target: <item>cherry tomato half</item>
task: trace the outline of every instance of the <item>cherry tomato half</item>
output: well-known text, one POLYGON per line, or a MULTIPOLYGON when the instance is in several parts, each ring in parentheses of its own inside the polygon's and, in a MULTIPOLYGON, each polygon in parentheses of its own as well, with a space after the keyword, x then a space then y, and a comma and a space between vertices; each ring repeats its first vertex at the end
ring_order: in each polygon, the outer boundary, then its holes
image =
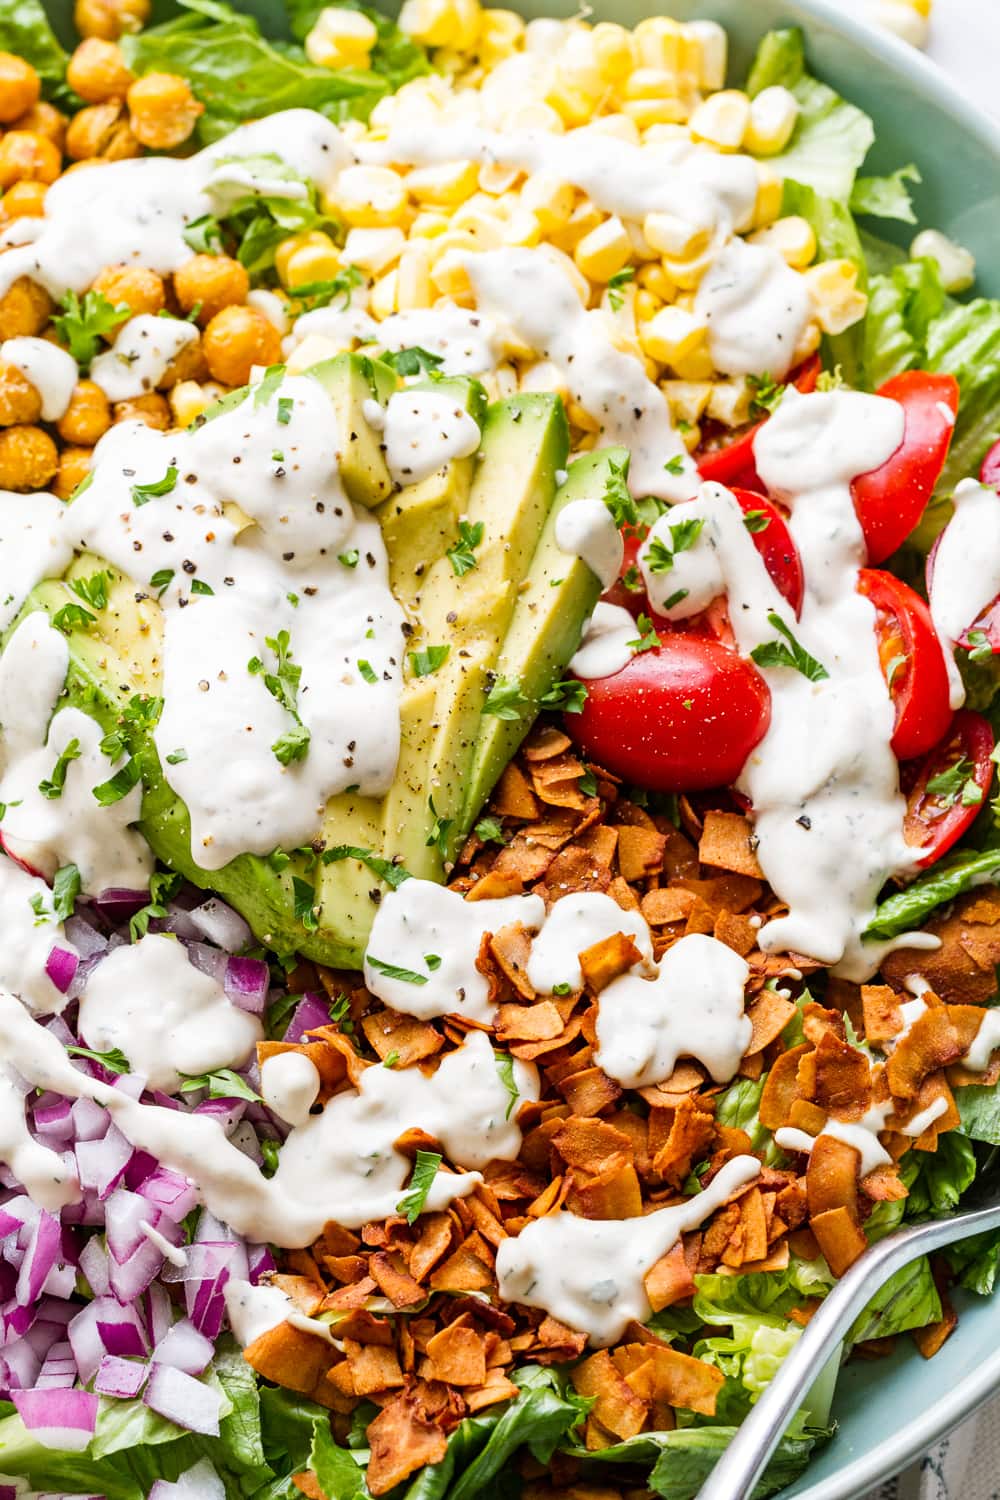
POLYGON ((853 480, 852 489, 855 507, 865 537, 870 563, 882 562, 906 540, 920 519, 944 465, 952 437, 959 400, 959 387, 953 376, 911 370, 887 381, 876 394, 900 402, 904 412, 904 433, 902 442, 888 460, 876 469, 853 480))
MULTIPOLYGON (((753 444, 756 435, 766 418, 747 427, 735 440, 724 445, 704 452, 698 458, 699 473, 704 480, 763 493, 764 487, 755 467, 753 444)), ((822 367, 819 355, 813 355, 802 364, 792 376, 792 381, 800 392, 807 394, 815 390, 822 367)))
POLYGON ((899 760, 914 759, 931 751, 947 732, 952 716, 949 700, 949 682, 944 654, 926 603, 904 582, 884 570, 862 569, 858 577, 858 590, 869 599, 876 611, 876 627, 880 660, 895 710, 895 727, 892 742, 893 750, 899 760))
POLYGON ((642 536, 630 526, 624 526, 621 531, 624 547, 623 561, 619 577, 602 596, 603 601, 625 608, 637 619, 640 613, 652 614, 645 586, 637 562, 638 553, 647 532, 646 526, 641 527, 642 536))
POLYGON ((921 850, 920 868, 925 868, 933 864, 963 836, 983 807, 992 781, 994 767, 991 757, 994 747, 993 731, 985 717, 971 710, 961 710, 955 715, 945 740, 918 766, 908 791, 904 833, 907 843, 921 850))
POLYGON ((770 695, 764 680, 751 663, 710 637, 663 631, 656 648, 636 654, 617 674, 587 682, 588 694, 582 713, 565 716, 565 729, 588 756, 618 776, 654 791, 690 791, 730 785, 738 776, 749 755, 765 734, 770 721, 770 695))
POLYGON ((981 467, 980 478, 982 483, 992 486, 1000 491, 1000 440, 988 450, 981 467))

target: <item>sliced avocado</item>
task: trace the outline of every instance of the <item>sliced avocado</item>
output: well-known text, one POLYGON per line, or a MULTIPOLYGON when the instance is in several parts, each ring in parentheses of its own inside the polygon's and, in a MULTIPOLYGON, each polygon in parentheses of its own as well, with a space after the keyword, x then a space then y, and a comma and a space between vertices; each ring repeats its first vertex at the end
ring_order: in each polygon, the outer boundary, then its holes
POLYGON ((628 466, 629 453, 623 448, 608 448, 581 457, 573 463, 553 502, 497 661, 497 676, 517 684, 525 704, 514 719, 503 719, 495 715, 484 715, 465 789, 460 828, 466 833, 502 772, 524 738, 538 712, 539 700, 561 675, 579 645, 582 630, 602 591, 601 583, 586 562, 563 551, 555 540, 558 514, 574 500, 603 497, 613 464, 628 466))
POLYGON ((374 401, 383 406, 398 387, 398 377, 392 367, 360 354, 341 354, 311 367, 305 373, 318 381, 330 397, 335 409, 342 445, 339 457, 341 479, 351 502, 370 508, 382 503, 392 492, 394 485, 384 457, 381 433, 369 424, 364 411, 366 402, 374 401))

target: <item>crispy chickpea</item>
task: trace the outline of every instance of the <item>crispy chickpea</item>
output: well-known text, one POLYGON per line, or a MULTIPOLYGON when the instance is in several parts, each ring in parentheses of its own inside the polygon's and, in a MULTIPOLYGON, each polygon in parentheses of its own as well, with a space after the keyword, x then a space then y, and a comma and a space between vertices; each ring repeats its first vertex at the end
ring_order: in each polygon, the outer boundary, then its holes
POLYGON ((0 52, 0 123, 9 124, 35 105, 39 99, 41 86, 39 75, 27 61, 9 52, 0 52))
POLYGON ((41 395, 21 371, 13 365, 0 365, 0 427, 36 423, 41 414, 41 395))
POLYGON ((259 310, 244 305, 226 307, 212 318, 205 330, 203 344, 206 359, 211 376, 225 385, 240 386, 248 381, 252 366, 278 363, 281 357, 281 337, 274 325, 259 310))
POLYGON ((37 181, 24 181, 16 183, 5 192, 0 203, 5 221, 28 217, 38 217, 43 215, 47 185, 37 181))
POLYGON ((54 440, 41 428, 31 425, 7 427, 0 432, 0 488, 24 493, 45 488, 56 473, 60 460, 54 440))
POLYGON ((116 403, 112 409, 112 419, 114 424, 131 420, 138 420, 155 429, 165 431, 171 427, 171 416, 169 404, 164 396, 154 392, 116 403))
POLYGON ((184 381, 195 381, 200 382, 207 378, 208 374, 201 337, 183 347, 169 364, 157 388, 164 391, 172 389, 177 383, 184 381))
POLYGON ((6 189, 16 182, 27 181, 39 181, 48 184, 56 180, 61 170, 61 155, 58 147, 47 137, 26 131, 9 131, 0 142, 0 188, 6 189))
POLYGON ((197 254, 174 273, 174 288, 179 306, 186 314, 198 307, 197 321, 204 327, 224 308, 244 303, 250 288, 249 276, 243 265, 226 255, 197 254))
POLYGON ((138 31, 147 20, 150 12, 150 0, 75 0, 74 19, 77 31, 85 38, 96 37, 106 40, 115 40, 122 34, 138 31))
POLYGON ((204 107, 194 96, 186 80, 179 76, 167 73, 150 73, 131 85, 127 98, 132 132, 142 145, 155 150, 171 150, 188 139, 204 107))
POLYGON ((117 100, 106 103, 85 107, 71 120, 67 129, 65 141, 65 152, 73 161, 82 162, 97 159, 113 161, 135 157, 141 154, 141 148, 130 130, 123 106, 117 100))
POLYGON ((121 50, 116 43, 92 37, 81 43, 70 58, 66 75, 67 82, 87 103, 101 103, 111 99, 124 99, 134 77, 126 64, 121 50))
POLYGON ((127 305, 134 317, 143 314, 158 314, 165 306, 165 291, 163 279, 153 271, 141 266, 118 265, 106 267, 93 282, 93 289, 101 293, 114 306, 127 305))
POLYGON ((57 424, 58 433, 64 442, 75 445, 93 446, 111 425, 111 410, 109 401, 103 390, 90 379, 82 379, 75 386, 68 408, 57 424))
POLYGON ((61 112, 48 102, 40 100, 11 123, 11 129, 22 131, 29 131, 46 137, 61 149, 65 138, 67 119, 61 112))
POLYGON ((53 308, 52 300, 44 289, 26 277, 19 277, 0 299, 0 339, 22 336, 37 336, 48 321, 53 308))
POLYGON ((60 455, 58 472, 52 486, 53 492, 61 499, 68 500, 76 488, 86 477, 90 470, 92 450, 85 447, 66 447, 60 455))

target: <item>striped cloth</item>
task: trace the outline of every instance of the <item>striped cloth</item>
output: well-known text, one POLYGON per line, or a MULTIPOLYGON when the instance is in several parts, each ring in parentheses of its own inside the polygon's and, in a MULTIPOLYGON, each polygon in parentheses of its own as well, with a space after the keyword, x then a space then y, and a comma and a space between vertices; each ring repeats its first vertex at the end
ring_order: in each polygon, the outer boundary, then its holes
POLYGON ((921 1461, 908 1469, 900 1476, 886 1482, 868 1495, 865 1500, 1000 1500, 1000 1396, 995 1396, 963 1424, 937 1444, 921 1461))

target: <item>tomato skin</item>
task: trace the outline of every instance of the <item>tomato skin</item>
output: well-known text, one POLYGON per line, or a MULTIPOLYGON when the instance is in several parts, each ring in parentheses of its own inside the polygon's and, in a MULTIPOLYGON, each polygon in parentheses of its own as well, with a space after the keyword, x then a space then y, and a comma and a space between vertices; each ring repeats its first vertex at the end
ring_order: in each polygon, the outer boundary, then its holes
MULTIPOLYGON (((698 468, 702 479, 719 483, 731 488, 737 487, 757 493, 765 493, 765 488, 756 470, 753 447, 755 436, 767 419, 766 417, 744 430, 741 436, 725 446, 703 453, 698 459, 698 468)), ((792 381, 800 392, 807 394, 815 390, 822 367, 820 356, 816 354, 809 357, 792 376, 792 381)))
POLYGON ((910 370, 885 382, 876 394, 897 401, 904 409, 903 441, 884 464, 852 481, 852 494, 871 563, 882 562, 905 541, 919 521, 943 467, 950 445, 959 403, 959 386, 953 376, 910 370))
POLYGON ((1000 440, 991 447, 986 455, 981 466, 980 477, 982 483, 993 487, 1000 491, 1000 440))
POLYGON ((858 576, 858 591, 868 598, 877 612, 876 630, 881 661, 895 709, 895 728, 891 744, 899 760, 915 759, 930 752, 941 741, 951 724, 950 691, 945 657, 926 602, 901 580, 884 570, 862 569, 858 576), (891 663, 902 655, 906 663, 893 672, 891 683, 887 674, 891 663))
POLYGON ((636 654, 617 674, 587 682, 588 694, 582 713, 565 716, 564 728, 586 755, 611 772, 647 789, 670 792, 692 791, 729 785, 737 779, 748 757, 767 731, 771 713, 770 696, 766 683, 751 663, 710 637, 662 631, 658 648, 636 654))
POLYGON ((908 792, 904 831, 906 842, 922 851, 919 868, 923 869, 933 864, 965 834, 983 807, 992 782, 994 767, 991 757, 994 747, 994 735, 989 723, 980 713, 964 709, 956 713, 945 739, 917 766, 908 792), (968 760, 970 768, 969 778, 981 790, 982 798, 966 807, 958 797, 950 807, 943 797, 927 792, 927 783, 954 766, 962 759, 968 760))
MULTIPOLYGON (((640 613, 653 614, 641 575, 637 578, 638 588, 629 588, 623 580, 633 566, 638 571, 637 556, 644 539, 629 525, 622 528, 624 552, 620 576, 602 596, 602 601, 625 608, 636 620, 640 613)), ((644 535, 647 528, 642 527, 644 535)))
POLYGON ((801 560, 784 515, 767 496, 747 489, 733 488, 733 493, 745 516, 750 511, 763 512, 769 522, 763 530, 751 533, 752 539, 766 566, 772 580, 798 616, 801 611, 805 585, 801 560))

